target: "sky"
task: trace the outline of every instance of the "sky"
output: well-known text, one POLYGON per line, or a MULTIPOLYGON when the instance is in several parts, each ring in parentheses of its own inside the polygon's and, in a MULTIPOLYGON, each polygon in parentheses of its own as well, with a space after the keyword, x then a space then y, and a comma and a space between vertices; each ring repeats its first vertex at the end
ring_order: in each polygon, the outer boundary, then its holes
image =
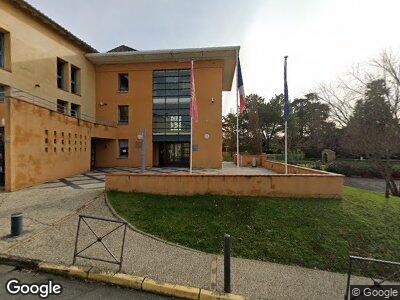
MULTIPOLYGON (((365 62, 379 55, 385 49, 400 54, 400 42, 398 27, 400 1, 395 0, 215 0, 75 0, 28 0, 28 2, 95 48, 103 52, 122 44, 141 50, 171 49, 216 46, 241 46, 240 55, 244 85, 246 94, 255 93, 267 99, 283 92, 283 57, 288 54, 288 82, 290 99, 301 96, 315 88, 320 82, 331 82, 348 71, 353 64, 365 62)), ((236 110, 235 82, 232 91, 223 93, 223 114, 236 110)))

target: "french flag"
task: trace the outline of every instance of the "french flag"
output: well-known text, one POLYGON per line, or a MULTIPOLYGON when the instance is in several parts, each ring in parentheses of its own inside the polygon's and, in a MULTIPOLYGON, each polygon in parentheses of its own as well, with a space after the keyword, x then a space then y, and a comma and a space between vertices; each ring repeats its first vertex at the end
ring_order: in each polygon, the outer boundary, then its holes
POLYGON ((245 94, 243 81, 241 69, 240 60, 238 56, 238 61, 237 80, 237 88, 239 92, 240 101, 239 99, 240 114, 241 113, 243 113, 245 106, 245 94))

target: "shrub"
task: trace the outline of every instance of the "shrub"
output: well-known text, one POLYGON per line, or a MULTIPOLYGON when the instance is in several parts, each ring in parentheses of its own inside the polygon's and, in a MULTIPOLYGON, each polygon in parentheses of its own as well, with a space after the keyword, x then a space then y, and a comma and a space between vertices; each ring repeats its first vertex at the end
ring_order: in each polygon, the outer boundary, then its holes
MULTIPOLYGON (((356 176, 369 178, 374 177, 378 178, 382 178, 382 175, 376 166, 372 163, 368 161, 338 161, 338 160, 331 163, 327 166, 327 171, 340 174, 347 176, 356 176)), ((392 174, 394 178, 400 178, 400 165, 393 163, 391 167, 393 172, 392 174)))

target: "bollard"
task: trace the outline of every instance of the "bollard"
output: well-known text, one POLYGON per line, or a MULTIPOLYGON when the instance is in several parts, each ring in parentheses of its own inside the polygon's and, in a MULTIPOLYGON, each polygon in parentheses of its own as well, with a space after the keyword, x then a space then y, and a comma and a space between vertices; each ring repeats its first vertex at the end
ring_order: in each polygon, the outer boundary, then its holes
POLYGON ((22 234, 23 228, 23 213, 15 213, 11 215, 11 236, 18 236, 22 234))
POLYGON ((230 244, 230 235, 226 234, 224 236, 224 292, 229 293, 231 292, 231 273, 230 244))

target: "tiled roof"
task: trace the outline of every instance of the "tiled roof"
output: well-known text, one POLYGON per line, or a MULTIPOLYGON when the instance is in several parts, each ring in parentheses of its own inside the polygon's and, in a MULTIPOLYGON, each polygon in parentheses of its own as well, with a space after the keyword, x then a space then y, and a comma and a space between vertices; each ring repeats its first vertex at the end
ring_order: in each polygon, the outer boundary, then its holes
POLYGON ((121 45, 119 46, 108 51, 107 51, 108 53, 117 52, 125 52, 136 51, 138 50, 125 45, 121 45))

